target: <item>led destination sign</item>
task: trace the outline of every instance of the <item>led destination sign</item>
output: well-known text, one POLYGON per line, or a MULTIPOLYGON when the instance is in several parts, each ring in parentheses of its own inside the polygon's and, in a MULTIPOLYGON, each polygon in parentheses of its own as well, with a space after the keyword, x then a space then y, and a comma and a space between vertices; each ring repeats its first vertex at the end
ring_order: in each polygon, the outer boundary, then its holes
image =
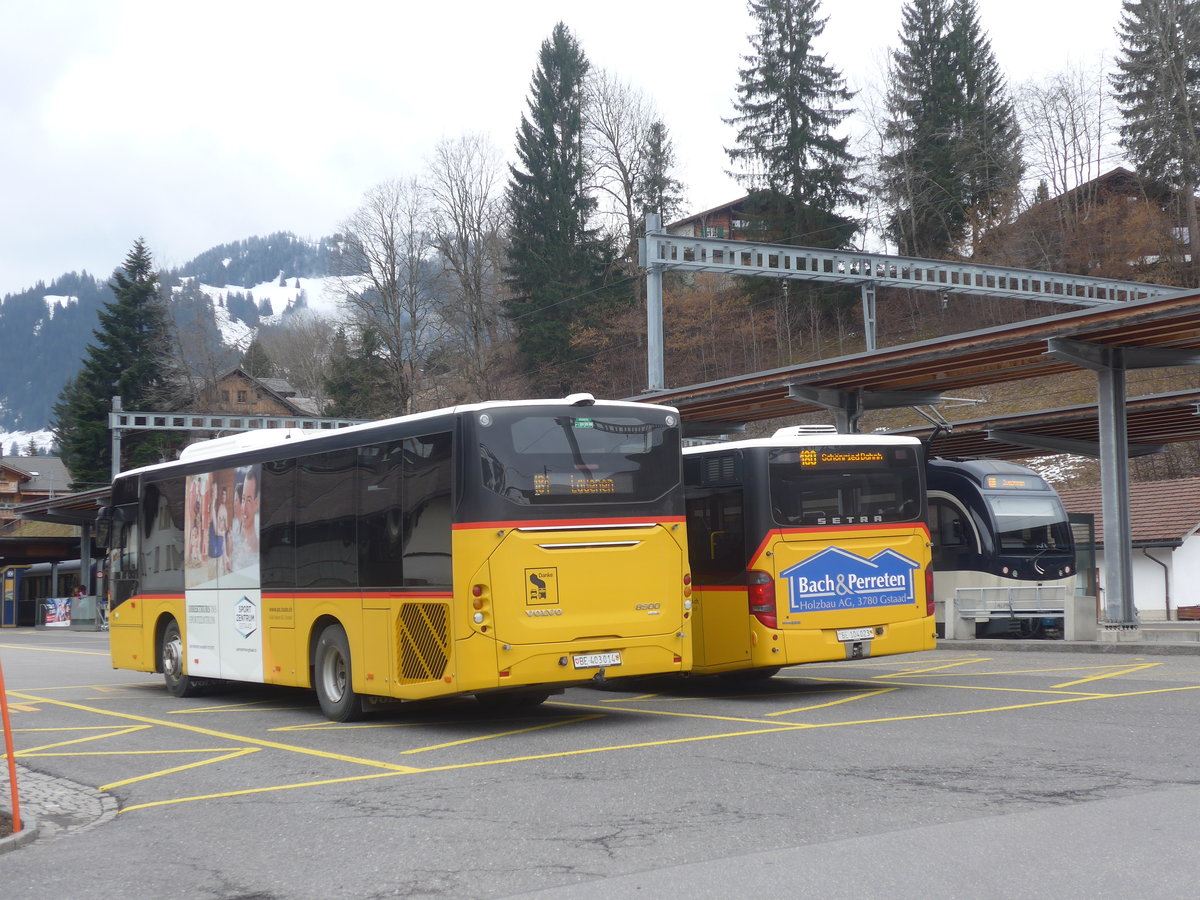
POLYGON ((838 449, 825 449, 816 448, 799 450, 799 463, 801 467, 850 466, 865 464, 878 464, 885 463, 886 457, 882 451, 850 448, 838 449))

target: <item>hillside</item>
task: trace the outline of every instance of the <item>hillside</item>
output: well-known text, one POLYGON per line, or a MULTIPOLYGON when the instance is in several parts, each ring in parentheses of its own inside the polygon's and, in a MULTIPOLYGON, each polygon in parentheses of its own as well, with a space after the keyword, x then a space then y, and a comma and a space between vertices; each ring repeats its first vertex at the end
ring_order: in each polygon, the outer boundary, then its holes
MULTIPOLYGON (((177 323, 186 323, 189 340, 200 334, 204 356, 233 365, 262 324, 277 322, 304 307, 328 314, 331 310, 324 288, 329 256, 329 241, 305 242, 286 232, 216 246, 181 266, 161 273, 161 284, 170 290, 172 313, 177 323)), ((0 438, 6 452, 14 440, 24 449, 33 434, 44 431, 51 423, 53 406, 67 381, 78 372, 103 306, 114 298, 108 284, 87 272, 71 273, 0 299, 0 358, 8 363, 0 368, 0 438)))

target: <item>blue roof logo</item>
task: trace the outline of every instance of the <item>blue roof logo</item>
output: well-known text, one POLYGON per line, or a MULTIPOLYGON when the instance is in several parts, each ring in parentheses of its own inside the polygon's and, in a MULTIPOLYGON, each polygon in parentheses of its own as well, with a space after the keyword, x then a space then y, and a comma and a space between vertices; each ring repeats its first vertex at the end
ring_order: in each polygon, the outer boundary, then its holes
POLYGON ((797 613, 903 605, 915 602, 914 571, 921 568, 920 564, 890 549, 885 550, 868 559, 836 547, 830 547, 780 572, 780 577, 787 582, 790 612, 797 613))

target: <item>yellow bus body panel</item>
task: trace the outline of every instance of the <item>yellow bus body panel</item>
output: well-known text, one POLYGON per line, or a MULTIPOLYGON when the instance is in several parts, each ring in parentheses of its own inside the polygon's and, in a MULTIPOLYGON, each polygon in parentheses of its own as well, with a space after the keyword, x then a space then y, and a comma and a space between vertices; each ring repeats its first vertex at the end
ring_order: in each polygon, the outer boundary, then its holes
POLYGON ((934 649, 936 645, 934 618, 927 613, 925 572, 930 564, 930 549, 927 531, 909 526, 849 530, 831 529, 772 531, 752 559, 749 568, 770 573, 774 579, 778 628, 768 627, 749 614, 746 586, 702 587, 697 591, 697 618, 694 672, 704 674, 899 654, 934 649), (911 586, 914 600, 900 604, 791 611, 788 571, 831 550, 835 553, 863 563, 895 555, 913 563, 911 586), (871 628, 870 639, 839 640, 838 630, 871 628))
MULTIPOLYGON (((311 688, 311 651, 319 631, 334 620, 344 627, 350 647, 352 687, 362 695, 402 699, 422 699, 460 693, 590 681, 602 670, 610 677, 687 671, 691 665, 691 641, 683 611, 687 555, 682 521, 591 530, 581 525, 562 530, 462 527, 454 529, 453 591, 340 592, 323 595, 262 592, 262 683, 311 688), (619 665, 575 667, 579 654, 620 653, 619 665), (535 582, 545 583, 545 596, 530 596, 526 588, 540 590, 535 582)), ((166 615, 176 619, 187 647, 185 597, 137 595, 115 609, 109 621, 113 667, 155 672, 159 623, 166 615)))

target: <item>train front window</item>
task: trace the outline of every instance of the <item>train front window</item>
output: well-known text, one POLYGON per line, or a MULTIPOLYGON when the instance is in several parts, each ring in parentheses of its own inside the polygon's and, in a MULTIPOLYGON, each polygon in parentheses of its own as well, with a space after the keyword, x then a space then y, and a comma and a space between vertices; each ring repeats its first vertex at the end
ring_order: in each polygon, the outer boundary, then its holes
POLYGON ((771 451, 768 464, 773 518, 780 525, 820 525, 915 521, 923 514, 919 456, 916 448, 876 446, 834 446, 830 447, 776 449, 771 451))
POLYGON ((480 467, 483 487, 519 505, 537 505, 622 503, 655 500, 679 483, 679 428, 597 409, 584 408, 561 415, 534 414, 518 409, 500 409, 480 414, 478 421, 480 467))
POLYGON ((1025 551, 1068 550, 1071 546, 1071 537, 1066 515, 1060 502, 1053 496, 988 495, 987 501, 996 521, 999 549, 1006 551, 1025 551))

